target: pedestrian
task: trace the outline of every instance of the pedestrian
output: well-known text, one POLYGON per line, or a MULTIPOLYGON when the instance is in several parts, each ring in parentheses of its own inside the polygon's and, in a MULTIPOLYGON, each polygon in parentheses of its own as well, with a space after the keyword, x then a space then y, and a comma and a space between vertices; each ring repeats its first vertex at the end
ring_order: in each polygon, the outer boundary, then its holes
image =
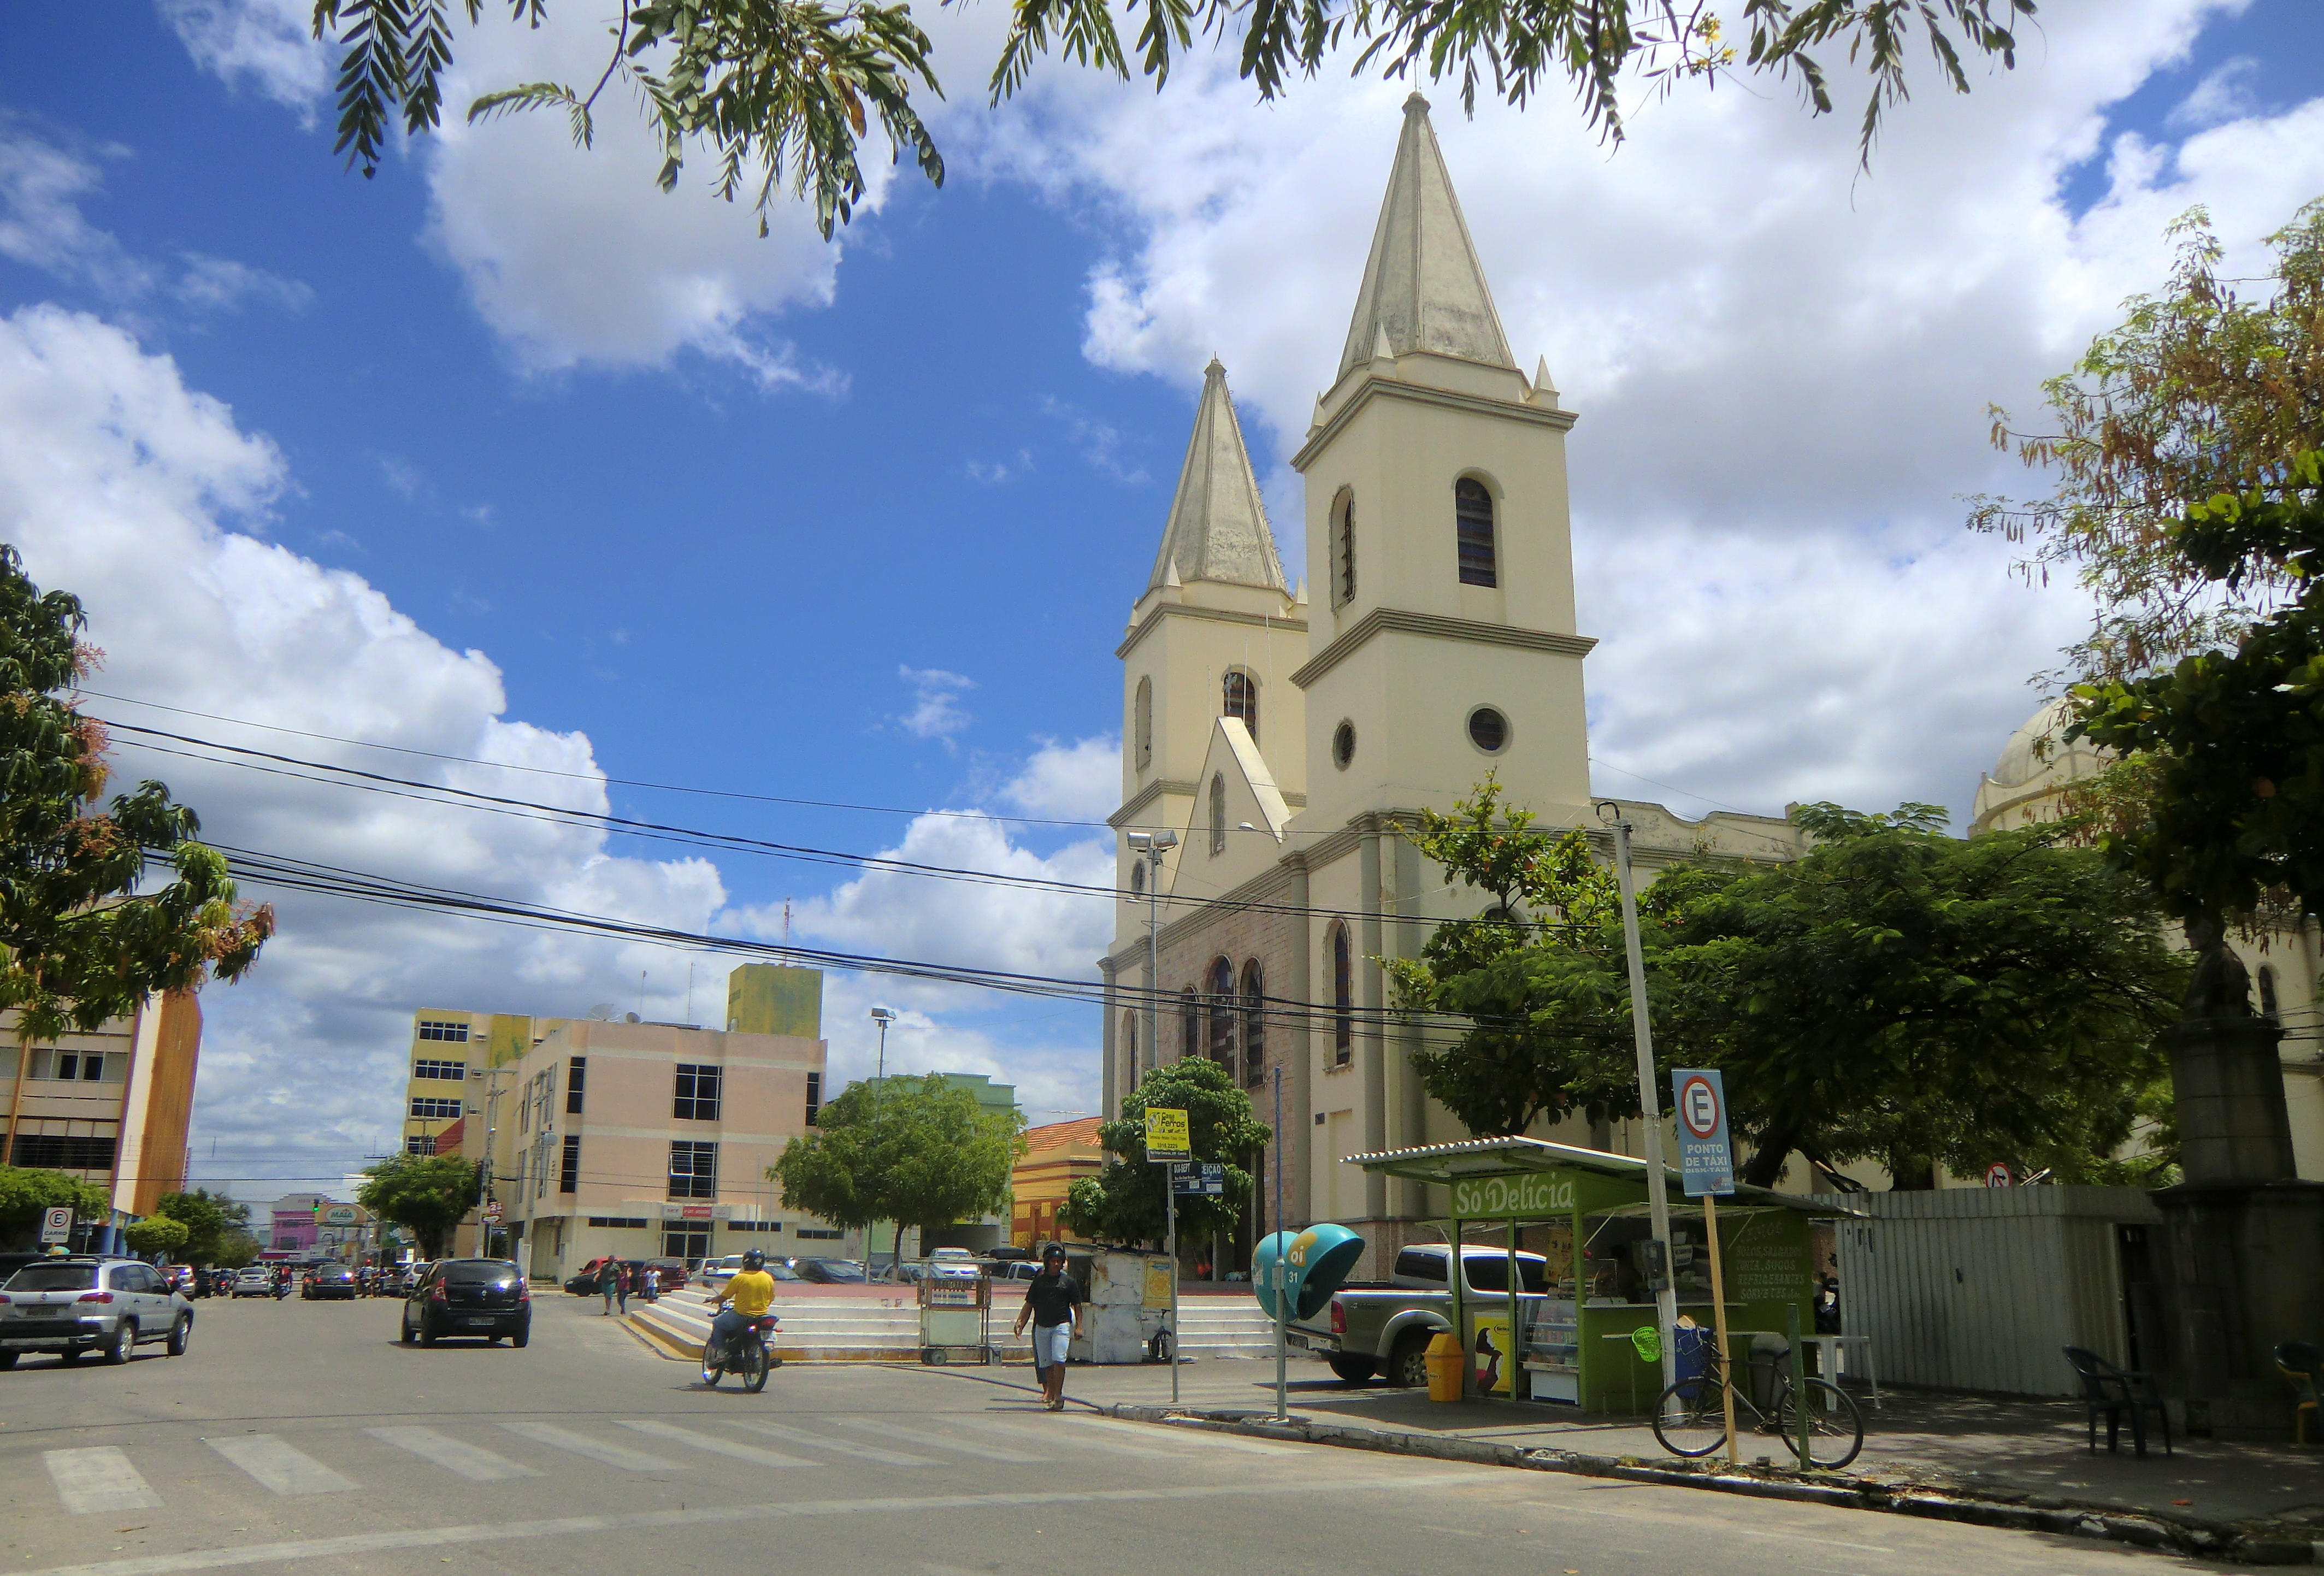
POLYGON ((650 1303, 658 1302, 659 1288, 659 1271, 657 1266, 648 1264, 644 1269, 642 1288, 645 1300, 650 1303))
POLYGON ((632 1288, 632 1277, 628 1267, 620 1261, 615 1260, 616 1293, 619 1302, 619 1313, 625 1317, 628 1295, 632 1288))
POLYGON ((1015 1321, 1014 1333, 1021 1333, 1029 1317, 1034 1325, 1033 1351, 1038 1378, 1042 1387, 1047 1411, 1063 1411, 1063 1391, 1069 1343, 1077 1329, 1078 1308, 1084 1300, 1084 1291, 1066 1272, 1063 1244, 1052 1242, 1043 1249, 1041 1272, 1028 1283, 1024 1303, 1015 1321))
POLYGON ((614 1311, 614 1304, 620 1276, 620 1265, 618 1259, 609 1257, 604 1262, 599 1270, 598 1286, 604 1299, 603 1316, 612 1316, 614 1311))

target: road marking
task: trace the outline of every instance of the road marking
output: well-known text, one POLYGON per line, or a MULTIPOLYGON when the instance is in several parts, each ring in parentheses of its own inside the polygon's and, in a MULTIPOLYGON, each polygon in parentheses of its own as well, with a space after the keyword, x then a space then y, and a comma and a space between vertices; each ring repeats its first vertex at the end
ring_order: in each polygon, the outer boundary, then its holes
MULTIPOLYGON (((1264 1443, 1220 1433, 1177 1424, 1163 1424, 1173 1438, 1216 1449, 1240 1453, 1279 1457, 1303 1453, 1295 1447, 1273 1443, 1264 1443)), ((1149 1435, 1154 1425, 1099 1417, 1075 1417, 1069 1419, 1075 1426, 1149 1435)))
POLYGON ((831 1438, 807 1431, 767 1422, 732 1420, 731 1425, 786 1441, 893 1466, 918 1467, 939 1464, 933 1459, 831 1438))
MULTIPOLYGON (((1185 1452, 1122 1442, 1107 1437, 1086 1436, 1071 1439, 1067 1447, 1075 1450, 1093 1450, 1106 1453, 1157 1460, 1185 1461, 1185 1452)), ((1025 1443, 1045 1431, 1051 1434, 1050 1443, 1055 1443, 1057 1426, 1050 1424, 1016 1423, 996 1418, 954 1416, 947 1420, 963 1425, 1010 1437, 1025 1443)), ((1088 1436, 1089 1430, 1076 1431, 1088 1436)))
POLYGON ((251 1434, 207 1438, 202 1442, 276 1495, 295 1496, 354 1491, 356 1484, 313 1459, 274 1434, 251 1434))
POLYGON ((1197 1488, 1077 1490, 779 1502, 404 1529, 136 1557, 26 1572, 23 1576, 173 1576, 179 1572, 345 1559, 363 1554, 564 1536, 863 1515, 892 1516, 927 1513, 942 1518, 987 1509, 1017 1509, 1068 1505, 1200 1502, 1204 1500, 1385 1492, 1422 1492, 1472 1486, 1501 1469, 1476 1468, 1457 1474, 1408 1472, 1294 1482, 1256 1481, 1197 1488))
POLYGON ((160 1507, 162 1503, 118 1447, 94 1447, 44 1452, 42 1461, 67 1511, 76 1515, 160 1507))
POLYGON ((622 1426, 696 1449, 773 1468, 815 1467, 825 1463, 780 1453, 700 1433, 664 1422, 646 1420, 619 1420, 622 1426))
POLYGON ((447 1436, 431 1428, 411 1426, 366 1428, 364 1433, 474 1481, 493 1481, 541 1476, 539 1472, 482 1448, 447 1436))
POLYGON ((535 1442, 575 1453, 622 1470, 644 1471, 682 1470, 679 1463, 596 1439, 553 1424, 531 1420, 502 1420, 500 1426, 535 1442))
POLYGON ((952 1451, 988 1460, 1010 1463, 1032 1464, 1044 1463, 1052 1458, 1013 1451, 964 1440, 916 1431, 865 1418, 844 1417, 827 1420, 899 1442, 944 1451, 952 1451))

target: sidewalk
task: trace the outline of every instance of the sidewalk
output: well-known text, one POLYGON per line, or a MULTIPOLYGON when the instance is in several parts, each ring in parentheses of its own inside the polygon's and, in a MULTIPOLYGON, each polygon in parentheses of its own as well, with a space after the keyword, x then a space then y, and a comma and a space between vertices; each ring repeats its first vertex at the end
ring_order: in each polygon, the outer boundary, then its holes
MULTIPOLYGON (((1866 1426, 1864 1452, 1845 1473, 1797 1477, 1778 1441, 1748 1435, 1737 1441, 1743 1469, 1757 1478, 1846 1486, 1885 1498, 1920 1490, 2041 1511, 2093 1508, 2231 1535, 2243 1557, 2295 1563, 2324 1559, 2324 1448, 2180 1439, 2168 1458, 2155 1438, 2144 1461, 2134 1457, 2126 1430, 2118 1454, 2087 1453, 2083 1407, 2077 1402, 1891 1391, 1879 1409, 1857 1391, 1866 1426)), ((1289 1412, 1314 1424, 1381 1435, 1383 1444, 1460 1449, 1453 1442, 1562 1452, 1655 1468, 1685 1468, 1661 1449, 1645 1418, 1560 1416, 1549 1407, 1492 1399, 1433 1404, 1423 1392, 1342 1385, 1311 1359, 1293 1359, 1288 1369, 1289 1412)), ((1273 1363, 1266 1360, 1214 1360, 1181 1366, 1179 1411, 1219 1418, 1270 1419, 1274 1409, 1273 1363)), ((1170 1376, 1167 1368, 1074 1368, 1067 1396, 1102 1408, 1170 1409, 1170 1376)), ((1005 1378, 1029 1382, 1029 1375, 1004 1369, 1005 1378)))

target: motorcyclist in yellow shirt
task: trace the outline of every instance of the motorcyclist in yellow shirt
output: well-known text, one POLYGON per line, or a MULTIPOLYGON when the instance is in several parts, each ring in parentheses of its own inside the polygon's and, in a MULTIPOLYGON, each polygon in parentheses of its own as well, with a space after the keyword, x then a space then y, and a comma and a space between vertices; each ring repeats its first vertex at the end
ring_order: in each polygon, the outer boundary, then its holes
POLYGON ((728 1350, 733 1338, 750 1328, 752 1323, 767 1313, 775 1296, 775 1281, 764 1269, 765 1255, 756 1249, 744 1252, 742 1270, 731 1277, 714 1301, 715 1314, 710 1338, 704 1353, 704 1383, 715 1383, 714 1356, 728 1350))

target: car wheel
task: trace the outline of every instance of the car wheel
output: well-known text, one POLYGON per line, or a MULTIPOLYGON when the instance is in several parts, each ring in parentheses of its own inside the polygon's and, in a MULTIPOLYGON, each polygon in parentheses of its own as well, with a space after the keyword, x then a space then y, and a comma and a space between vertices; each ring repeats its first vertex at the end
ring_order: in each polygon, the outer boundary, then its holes
POLYGON ((416 1343, 417 1334, 407 1313, 401 1324, 401 1343, 408 1346, 416 1343))
POLYGON ((1376 1359, 1359 1355, 1339 1354, 1329 1359, 1329 1366, 1335 1376, 1344 1382, 1351 1384, 1362 1384, 1371 1379, 1377 1371, 1378 1364, 1376 1359))
POLYGON ((437 1342, 437 1333, 423 1316, 418 1328, 420 1345, 431 1347, 437 1342))
POLYGON ((136 1330, 134 1323, 124 1320, 118 1324, 111 1344, 106 1350, 106 1359, 109 1365, 116 1366, 126 1364, 132 1358, 136 1339, 136 1330))
POLYGON ((69 1348, 58 1354, 60 1366, 72 1366, 78 1363, 84 1352, 81 1348, 69 1348))
POLYGON ((19 1353, 14 1350, 0 1351, 0 1371, 11 1369, 16 1365, 19 1353))
POLYGON ((512 1348, 522 1349, 529 1344, 529 1326, 519 1329, 510 1336, 510 1342, 512 1348))
POLYGON ((1388 1385, 1406 1388, 1424 1388, 1427 1386, 1426 1349, 1433 1337, 1433 1332, 1416 1330, 1408 1332, 1399 1340, 1390 1359, 1386 1378, 1388 1385))
POLYGON ((189 1345, 192 1320, 190 1314, 180 1318, 173 1326, 168 1339, 165 1350, 169 1357, 185 1356, 189 1345))
POLYGON ((504 1337, 497 1332, 488 1336, 488 1345, 496 1347, 501 1344, 504 1337))

